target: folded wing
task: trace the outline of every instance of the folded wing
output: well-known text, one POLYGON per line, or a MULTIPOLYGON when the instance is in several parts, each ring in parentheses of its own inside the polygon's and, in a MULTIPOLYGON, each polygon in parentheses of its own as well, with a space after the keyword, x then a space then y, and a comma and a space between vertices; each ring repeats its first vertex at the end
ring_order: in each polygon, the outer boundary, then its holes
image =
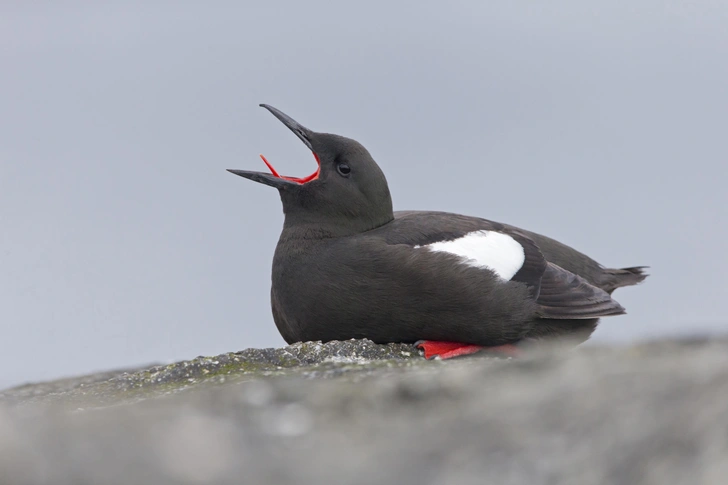
POLYGON ((552 319, 585 319, 624 314, 624 308, 605 291, 590 284, 584 279, 552 263, 547 263, 546 270, 541 279, 540 292, 536 302, 539 306, 538 313, 540 317, 552 319))

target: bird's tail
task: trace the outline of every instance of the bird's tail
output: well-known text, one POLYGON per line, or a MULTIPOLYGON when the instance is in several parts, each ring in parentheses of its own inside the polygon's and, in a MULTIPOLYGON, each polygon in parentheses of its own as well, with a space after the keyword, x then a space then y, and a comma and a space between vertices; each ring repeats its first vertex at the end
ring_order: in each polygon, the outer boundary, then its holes
POLYGON ((643 281, 648 275, 644 270, 650 267, 646 266, 636 266, 638 267, 633 267, 617 269, 605 269, 600 278, 599 287, 610 294, 616 289, 621 287, 635 285, 643 281))

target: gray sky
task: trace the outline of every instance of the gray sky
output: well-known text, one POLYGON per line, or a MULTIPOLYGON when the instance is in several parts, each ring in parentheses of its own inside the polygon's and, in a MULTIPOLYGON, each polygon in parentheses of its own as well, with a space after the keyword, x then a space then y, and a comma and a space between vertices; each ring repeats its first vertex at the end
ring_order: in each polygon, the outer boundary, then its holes
POLYGON ((225 168, 262 169, 261 152, 284 174, 307 176, 316 165, 304 145, 257 103, 268 102, 312 129, 353 137, 367 146, 388 177, 396 209, 443 209, 507 222, 557 238, 609 266, 651 265, 651 276, 643 285, 614 293, 630 314, 602 320, 594 341, 630 341, 664 334, 727 329, 721 303, 728 293, 726 245, 728 129, 728 3, 723 1, 667 2, 659 1, 557 2, 399 2, 233 2, 26 2, 5 0, 0 13, 0 386, 118 367, 284 344, 272 321, 269 304, 270 264, 283 219, 276 190, 228 174, 225 168))

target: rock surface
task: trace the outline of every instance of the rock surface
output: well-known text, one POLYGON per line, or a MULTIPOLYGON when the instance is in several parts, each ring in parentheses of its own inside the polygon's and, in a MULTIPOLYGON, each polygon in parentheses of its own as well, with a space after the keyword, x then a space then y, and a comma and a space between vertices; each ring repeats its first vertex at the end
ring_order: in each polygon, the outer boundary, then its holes
POLYGON ((413 346, 402 344, 377 345, 367 339, 328 343, 312 342, 297 343, 283 348, 251 349, 209 357, 201 357, 168 365, 101 373, 43 383, 19 386, 0 393, 0 402, 31 403, 57 403, 69 406, 97 407, 105 405, 127 403, 178 392, 199 386, 275 376, 330 377, 351 372, 370 372, 383 367, 403 366, 421 360, 419 353, 413 346))
POLYGON ((434 484, 447 483, 470 484, 726 484, 728 475, 728 339, 656 342, 629 347, 582 347, 570 352, 549 352, 518 360, 478 357, 447 361, 426 361, 408 345, 378 346, 366 340, 299 344, 279 349, 249 350, 165 366, 23 386, 0 393, 0 484, 303 484, 434 484))

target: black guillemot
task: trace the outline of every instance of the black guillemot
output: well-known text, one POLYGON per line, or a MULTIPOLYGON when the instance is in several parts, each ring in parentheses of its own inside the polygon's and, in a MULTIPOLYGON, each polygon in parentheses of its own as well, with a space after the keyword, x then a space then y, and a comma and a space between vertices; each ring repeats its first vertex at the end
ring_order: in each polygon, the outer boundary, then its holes
POLYGON ((368 151, 358 142, 341 136, 311 131, 272 106, 261 104, 297 135, 312 152, 319 168, 306 178, 281 176, 261 154, 271 173, 231 170, 234 174, 278 189, 286 217, 273 260, 271 297, 272 313, 279 332, 288 344, 300 341, 326 341, 366 338, 378 343, 413 343, 425 351, 425 357, 449 358, 487 350, 516 356, 522 344, 549 338, 570 338, 579 343, 589 338, 601 317, 625 314, 625 309, 610 296, 616 288, 637 284, 647 277, 642 267, 607 269, 587 256, 555 240, 516 227, 480 218, 442 212, 418 211, 394 211, 386 177, 368 151))

